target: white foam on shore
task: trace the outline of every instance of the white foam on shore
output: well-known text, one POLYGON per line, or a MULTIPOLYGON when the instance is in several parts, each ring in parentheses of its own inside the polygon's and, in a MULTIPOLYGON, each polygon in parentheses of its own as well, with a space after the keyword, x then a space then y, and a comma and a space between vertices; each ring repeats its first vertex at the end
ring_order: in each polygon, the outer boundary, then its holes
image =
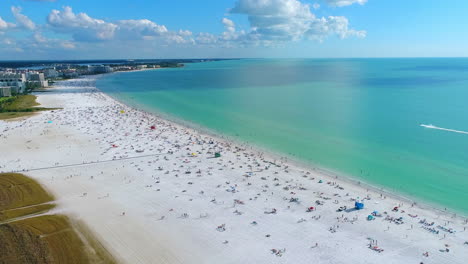
POLYGON ((419 126, 431 129, 433 129, 445 131, 457 133, 464 134, 468 134, 468 132, 464 131, 451 129, 439 127, 435 126, 431 124, 430 125, 422 124, 419 126))

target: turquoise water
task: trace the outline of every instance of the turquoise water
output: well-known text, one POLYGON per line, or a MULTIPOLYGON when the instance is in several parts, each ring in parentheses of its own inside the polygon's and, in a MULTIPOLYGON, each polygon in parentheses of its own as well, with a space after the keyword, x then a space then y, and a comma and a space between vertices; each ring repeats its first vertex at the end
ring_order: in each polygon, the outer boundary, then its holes
POLYGON ((98 88, 125 102, 152 111, 156 111, 203 126, 241 140, 255 144, 362 180, 408 196, 468 214, 468 135, 421 127, 420 124, 432 124, 439 127, 468 131, 468 59, 435 59, 333 59, 273 60, 236 60, 190 64, 183 68, 128 73, 111 75, 98 81, 98 88))

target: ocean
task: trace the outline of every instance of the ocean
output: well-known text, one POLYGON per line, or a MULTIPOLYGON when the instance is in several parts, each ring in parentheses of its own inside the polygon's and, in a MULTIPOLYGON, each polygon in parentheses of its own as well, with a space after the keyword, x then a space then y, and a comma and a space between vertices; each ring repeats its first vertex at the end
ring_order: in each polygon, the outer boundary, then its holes
POLYGON ((186 64, 183 68, 112 74, 98 80, 98 88, 127 104, 199 125, 235 139, 290 156, 296 159, 370 184, 442 208, 449 208, 464 214, 468 214, 468 133, 468 104, 468 58, 395 58, 394 59, 246 59, 186 64))

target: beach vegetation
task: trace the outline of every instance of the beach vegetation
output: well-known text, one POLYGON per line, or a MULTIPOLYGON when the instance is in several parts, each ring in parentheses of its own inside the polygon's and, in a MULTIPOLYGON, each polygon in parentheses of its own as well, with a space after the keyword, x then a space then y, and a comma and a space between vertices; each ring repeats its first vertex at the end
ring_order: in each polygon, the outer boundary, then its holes
POLYGON ((37 97, 34 95, 17 95, 19 96, 10 97, 1 101, 0 102, 0 120, 4 120, 21 117, 28 116, 34 113, 34 112, 41 111, 56 110, 56 108, 50 108, 36 107, 41 104, 36 102, 37 97))
POLYGON ((116 263, 107 253, 103 259, 102 250, 95 250, 82 239, 67 217, 62 215, 44 215, 0 225, 0 239, 2 242, 2 247, 0 247, 0 263, 8 263, 12 264, 19 263, 38 263, 42 264, 55 263, 74 263, 78 264, 83 263, 116 263), (95 253, 100 251, 100 254, 95 253))
POLYGON ((43 214, 55 207, 54 197, 47 192, 34 180, 24 175, 15 173, 1 173, 0 178, 0 240, 2 244, 0 248, 0 263, 18 264, 25 263, 115 263, 114 259, 102 245, 93 236, 83 223, 75 223, 65 215, 43 214))
POLYGON ((14 173, 2 173, 0 176, 0 213, 6 210, 31 206, 37 205, 50 202, 54 200, 54 197, 45 191, 37 182, 30 178, 22 174, 14 173))

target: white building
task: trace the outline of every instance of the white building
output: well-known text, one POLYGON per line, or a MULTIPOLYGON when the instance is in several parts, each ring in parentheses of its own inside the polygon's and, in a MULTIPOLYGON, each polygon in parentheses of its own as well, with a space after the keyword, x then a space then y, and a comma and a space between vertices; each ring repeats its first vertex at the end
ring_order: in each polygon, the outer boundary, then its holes
POLYGON ((26 85, 26 77, 24 73, 16 73, 4 72, 0 72, 0 88, 10 88, 11 93, 22 93, 25 91, 26 85))
POLYGON ((107 73, 113 72, 113 71, 112 67, 108 66, 100 65, 92 65, 88 66, 88 72, 92 74, 107 73))
POLYGON ((53 79, 59 77, 59 73, 57 72, 55 68, 50 68, 52 69, 46 69, 44 70, 44 74, 45 78, 53 79))
POLYGON ((75 70, 77 69, 70 69, 66 70, 61 70, 61 72, 59 73, 61 77, 68 78, 75 78, 81 75, 80 74, 80 73, 75 70))
POLYGON ((41 87, 48 87, 48 82, 45 78, 45 77, 44 73, 33 72, 29 72, 27 75, 27 81, 33 84, 37 84, 41 87))

